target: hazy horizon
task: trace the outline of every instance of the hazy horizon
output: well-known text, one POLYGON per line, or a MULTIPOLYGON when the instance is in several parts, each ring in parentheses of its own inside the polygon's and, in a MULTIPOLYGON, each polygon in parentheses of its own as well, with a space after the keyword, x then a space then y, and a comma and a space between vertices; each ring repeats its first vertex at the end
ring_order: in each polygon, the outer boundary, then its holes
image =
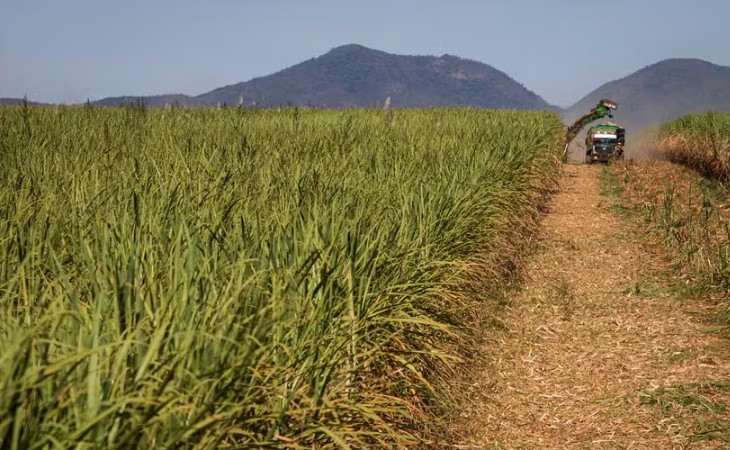
POLYGON ((486 63, 504 72, 552 104, 567 107, 606 82, 623 77, 646 66, 670 58, 695 58, 730 67, 730 54, 725 47, 724 19, 730 11, 730 4, 709 0, 699 0, 689 4, 678 0, 634 2, 618 0, 608 4, 586 4, 571 0, 554 1, 550 6, 536 0, 463 2, 458 8, 447 2, 406 0, 394 4, 381 0, 356 5, 328 0, 304 4, 290 0, 255 4, 228 0, 211 3, 165 0, 149 4, 136 0, 120 4, 101 5, 90 0, 72 0, 64 3, 39 0, 5 6, 4 25, 0 30, 0 97, 26 97, 37 102, 74 103, 121 95, 201 94, 216 88, 264 76, 321 55, 338 46, 352 43, 395 54, 439 56, 445 53, 486 63))

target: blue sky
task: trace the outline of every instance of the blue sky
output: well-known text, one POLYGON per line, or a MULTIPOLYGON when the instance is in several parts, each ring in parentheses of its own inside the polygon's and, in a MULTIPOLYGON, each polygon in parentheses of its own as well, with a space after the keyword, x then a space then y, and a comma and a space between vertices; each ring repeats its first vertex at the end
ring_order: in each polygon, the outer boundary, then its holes
POLYGON ((611 1, 567 0, 419 0, 309 0, 217 0, 201 1, 179 0, 0 0, 0 97, 28 97, 32 100, 69 103, 118 95, 145 95, 180 92, 195 96, 221 86, 272 73, 325 52, 338 45, 356 43, 392 53, 440 55, 446 53, 485 62, 505 72, 552 103, 567 106, 603 83, 619 78, 652 63, 671 57, 695 57, 730 67, 729 0, 615 0, 611 1))

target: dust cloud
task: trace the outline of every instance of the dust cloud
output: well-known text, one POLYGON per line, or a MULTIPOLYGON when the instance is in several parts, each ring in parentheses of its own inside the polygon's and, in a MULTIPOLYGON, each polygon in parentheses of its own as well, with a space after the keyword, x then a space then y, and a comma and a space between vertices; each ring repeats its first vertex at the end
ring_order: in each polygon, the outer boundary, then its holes
MULTIPOLYGON (((636 132, 627 129, 626 135, 625 158, 633 160, 650 160, 661 159, 661 154, 658 143, 658 138, 659 126, 652 126, 640 130, 636 132)), ((586 132, 584 131, 575 138, 568 148, 568 163, 585 163, 585 157, 586 149, 585 142, 586 132)))

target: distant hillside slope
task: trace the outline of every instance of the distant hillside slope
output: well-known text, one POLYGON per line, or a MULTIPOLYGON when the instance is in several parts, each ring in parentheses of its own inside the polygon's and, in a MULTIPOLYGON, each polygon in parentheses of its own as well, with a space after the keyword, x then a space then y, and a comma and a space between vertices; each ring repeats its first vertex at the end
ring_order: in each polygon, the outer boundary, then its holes
POLYGON ((212 105, 220 103, 237 104, 240 98, 247 104, 255 103, 262 106, 275 106, 289 104, 322 107, 363 107, 381 105, 387 97, 391 97, 391 106, 465 106, 524 109, 546 109, 551 108, 542 98, 527 89, 502 72, 485 64, 448 55, 439 57, 394 55, 352 44, 336 48, 323 55, 268 76, 220 88, 194 98, 197 104, 212 105))
MULTIPOLYGON (((24 99, 20 98, 0 98, 0 105, 21 105, 24 101, 24 99)), ((28 105, 45 105, 45 103, 43 103, 28 101, 28 105)))
POLYGON ((131 96, 111 97, 91 102, 94 106, 119 106, 123 104, 133 104, 139 101, 143 101, 146 106, 157 107, 163 107, 167 105, 171 105, 190 106, 195 104, 195 101, 189 96, 181 94, 169 94, 167 95, 145 96, 131 96))
POLYGON ((730 67, 719 66, 708 62, 696 59, 670 59, 646 67, 624 78, 607 83, 586 96, 563 114, 567 124, 595 106, 601 98, 608 97, 618 102, 619 106, 614 119, 633 130, 666 121, 686 114, 705 111, 730 111, 730 67))

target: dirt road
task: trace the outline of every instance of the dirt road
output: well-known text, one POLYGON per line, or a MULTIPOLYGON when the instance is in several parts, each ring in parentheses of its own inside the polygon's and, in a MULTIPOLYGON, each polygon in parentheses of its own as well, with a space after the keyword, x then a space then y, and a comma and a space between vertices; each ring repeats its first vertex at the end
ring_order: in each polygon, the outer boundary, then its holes
POLYGON ((666 255, 612 208, 612 199, 599 193, 599 166, 569 165, 542 229, 542 238, 528 264, 526 283, 510 300, 504 331, 497 333, 483 350, 488 360, 474 392, 474 402, 466 409, 455 448, 647 448, 730 448, 730 411, 730 356, 727 339, 712 333, 708 301, 680 296, 666 255))

